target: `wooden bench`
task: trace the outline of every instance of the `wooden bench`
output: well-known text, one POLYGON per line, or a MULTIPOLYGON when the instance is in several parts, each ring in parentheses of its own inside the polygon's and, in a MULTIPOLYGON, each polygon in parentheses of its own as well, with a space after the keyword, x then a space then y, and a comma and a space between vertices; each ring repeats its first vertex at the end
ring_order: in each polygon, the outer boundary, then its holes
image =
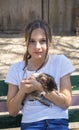
POLYGON ((70 107, 69 108, 69 124, 70 130, 79 130, 79 75, 72 75, 71 77, 72 91, 72 102, 70 107))
MULTIPOLYGON (((8 87, 6 83, 5 84, 4 80, 0 80, 0 129, 13 128, 14 128, 20 127, 21 117, 22 117, 21 113, 20 113, 15 117, 10 116, 7 110, 6 102, 7 94, 8 87)), ((72 92, 72 102, 70 107, 69 108, 69 124, 70 130, 79 130, 79 75, 75 75, 71 76, 72 92)))

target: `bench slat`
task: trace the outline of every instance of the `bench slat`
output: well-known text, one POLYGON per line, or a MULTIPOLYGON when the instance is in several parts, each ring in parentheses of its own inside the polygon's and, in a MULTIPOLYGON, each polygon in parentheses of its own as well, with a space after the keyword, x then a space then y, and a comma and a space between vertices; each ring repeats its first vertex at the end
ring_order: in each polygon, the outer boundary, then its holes
POLYGON ((13 117, 9 115, 0 116, 0 129, 9 128, 13 128, 20 127, 21 123, 21 120, 22 116, 23 115, 19 114, 15 117, 13 117))
MULTIPOLYGON (((79 95, 73 95, 72 98, 71 106, 74 106, 79 105, 79 95)), ((0 112, 7 112, 7 108, 6 101, 0 101, 0 112)))
POLYGON ((75 85, 79 86, 79 75, 71 75, 70 77, 72 86, 75 85))
POLYGON ((5 80, 0 80, 0 96, 6 96, 7 94, 8 89, 8 85, 3 81, 5 80))
POLYGON ((69 122, 78 122, 79 120, 79 109, 69 109, 69 122))
POLYGON ((79 95, 73 95, 72 98, 71 106, 79 105, 79 95))
POLYGON ((0 113, 3 112, 7 112, 8 111, 7 108, 6 101, 2 102, 0 102, 0 113))

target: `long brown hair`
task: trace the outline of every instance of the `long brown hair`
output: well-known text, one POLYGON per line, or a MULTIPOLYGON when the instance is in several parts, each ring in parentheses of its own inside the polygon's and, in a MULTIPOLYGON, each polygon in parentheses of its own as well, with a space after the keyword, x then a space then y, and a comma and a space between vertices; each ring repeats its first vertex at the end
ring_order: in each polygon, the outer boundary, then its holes
POLYGON ((44 30, 46 37, 46 45, 47 47, 46 54, 43 64, 36 70, 39 70, 43 65, 45 61, 48 51, 48 39, 50 43, 52 39, 52 37, 51 30, 49 26, 45 21, 41 20, 36 20, 34 21, 29 24, 28 25, 25 29, 25 39, 27 48, 25 53, 23 59, 25 62, 25 64, 24 69, 25 69, 28 63, 28 59, 32 58, 31 57, 31 56, 28 51, 28 49, 29 41, 31 37, 32 31, 38 28, 40 28, 44 30))

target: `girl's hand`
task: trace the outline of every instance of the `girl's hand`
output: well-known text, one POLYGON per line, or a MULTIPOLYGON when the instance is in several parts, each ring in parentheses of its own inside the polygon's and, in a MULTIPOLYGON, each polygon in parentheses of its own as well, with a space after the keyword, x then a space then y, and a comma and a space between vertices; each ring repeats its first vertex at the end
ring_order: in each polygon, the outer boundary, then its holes
POLYGON ((42 87, 41 82, 40 84, 37 80, 36 82, 36 79, 32 77, 21 81, 21 88, 20 88, 23 92, 28 94, 34 91, 40 91, 40 92, 44 91, 42 87))

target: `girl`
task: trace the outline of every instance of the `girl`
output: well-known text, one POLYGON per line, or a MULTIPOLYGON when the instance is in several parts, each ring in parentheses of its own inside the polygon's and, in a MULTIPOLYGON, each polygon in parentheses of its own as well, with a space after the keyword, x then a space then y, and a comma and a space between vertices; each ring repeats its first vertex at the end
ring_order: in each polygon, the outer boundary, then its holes
POLYGON ((71 90, 70 75, 74 70, 74 68, 70 62, 68 58, 63 55, 50 55, 48 52, 50 44, 52 40, 52 36, 51 31, 49 25, 45 22, 41 20, 35 20, 26 27, 25 31, 26 51, 26 52, 24 56, 24 60, 20 62, 16 63, 12 65, 11 66, 6 77, 5 82, 7 82, 9 87, 8 91, 7 102, 8 110, 11 116, 16 116, 21 109, 22 113, 21 130, 68 130, 68 108, 71 103, 71 90), (52 106, 50 107, 46 106, 42 104, 38 101, 37 100, 33 101, 30 101, 26 99, 24 100, 25 95, 35 91, 43 92, 44 90, 41 84, 37 81, 28 77, 35 73, 46 73, 54 77, 56 84, 57 84, 58 94, 54 91, 48 93, 44 93, 44 97, 48 100, 52 102, 52 106), (22 105, 23 99, 24 101, 24 105, 22 105))

